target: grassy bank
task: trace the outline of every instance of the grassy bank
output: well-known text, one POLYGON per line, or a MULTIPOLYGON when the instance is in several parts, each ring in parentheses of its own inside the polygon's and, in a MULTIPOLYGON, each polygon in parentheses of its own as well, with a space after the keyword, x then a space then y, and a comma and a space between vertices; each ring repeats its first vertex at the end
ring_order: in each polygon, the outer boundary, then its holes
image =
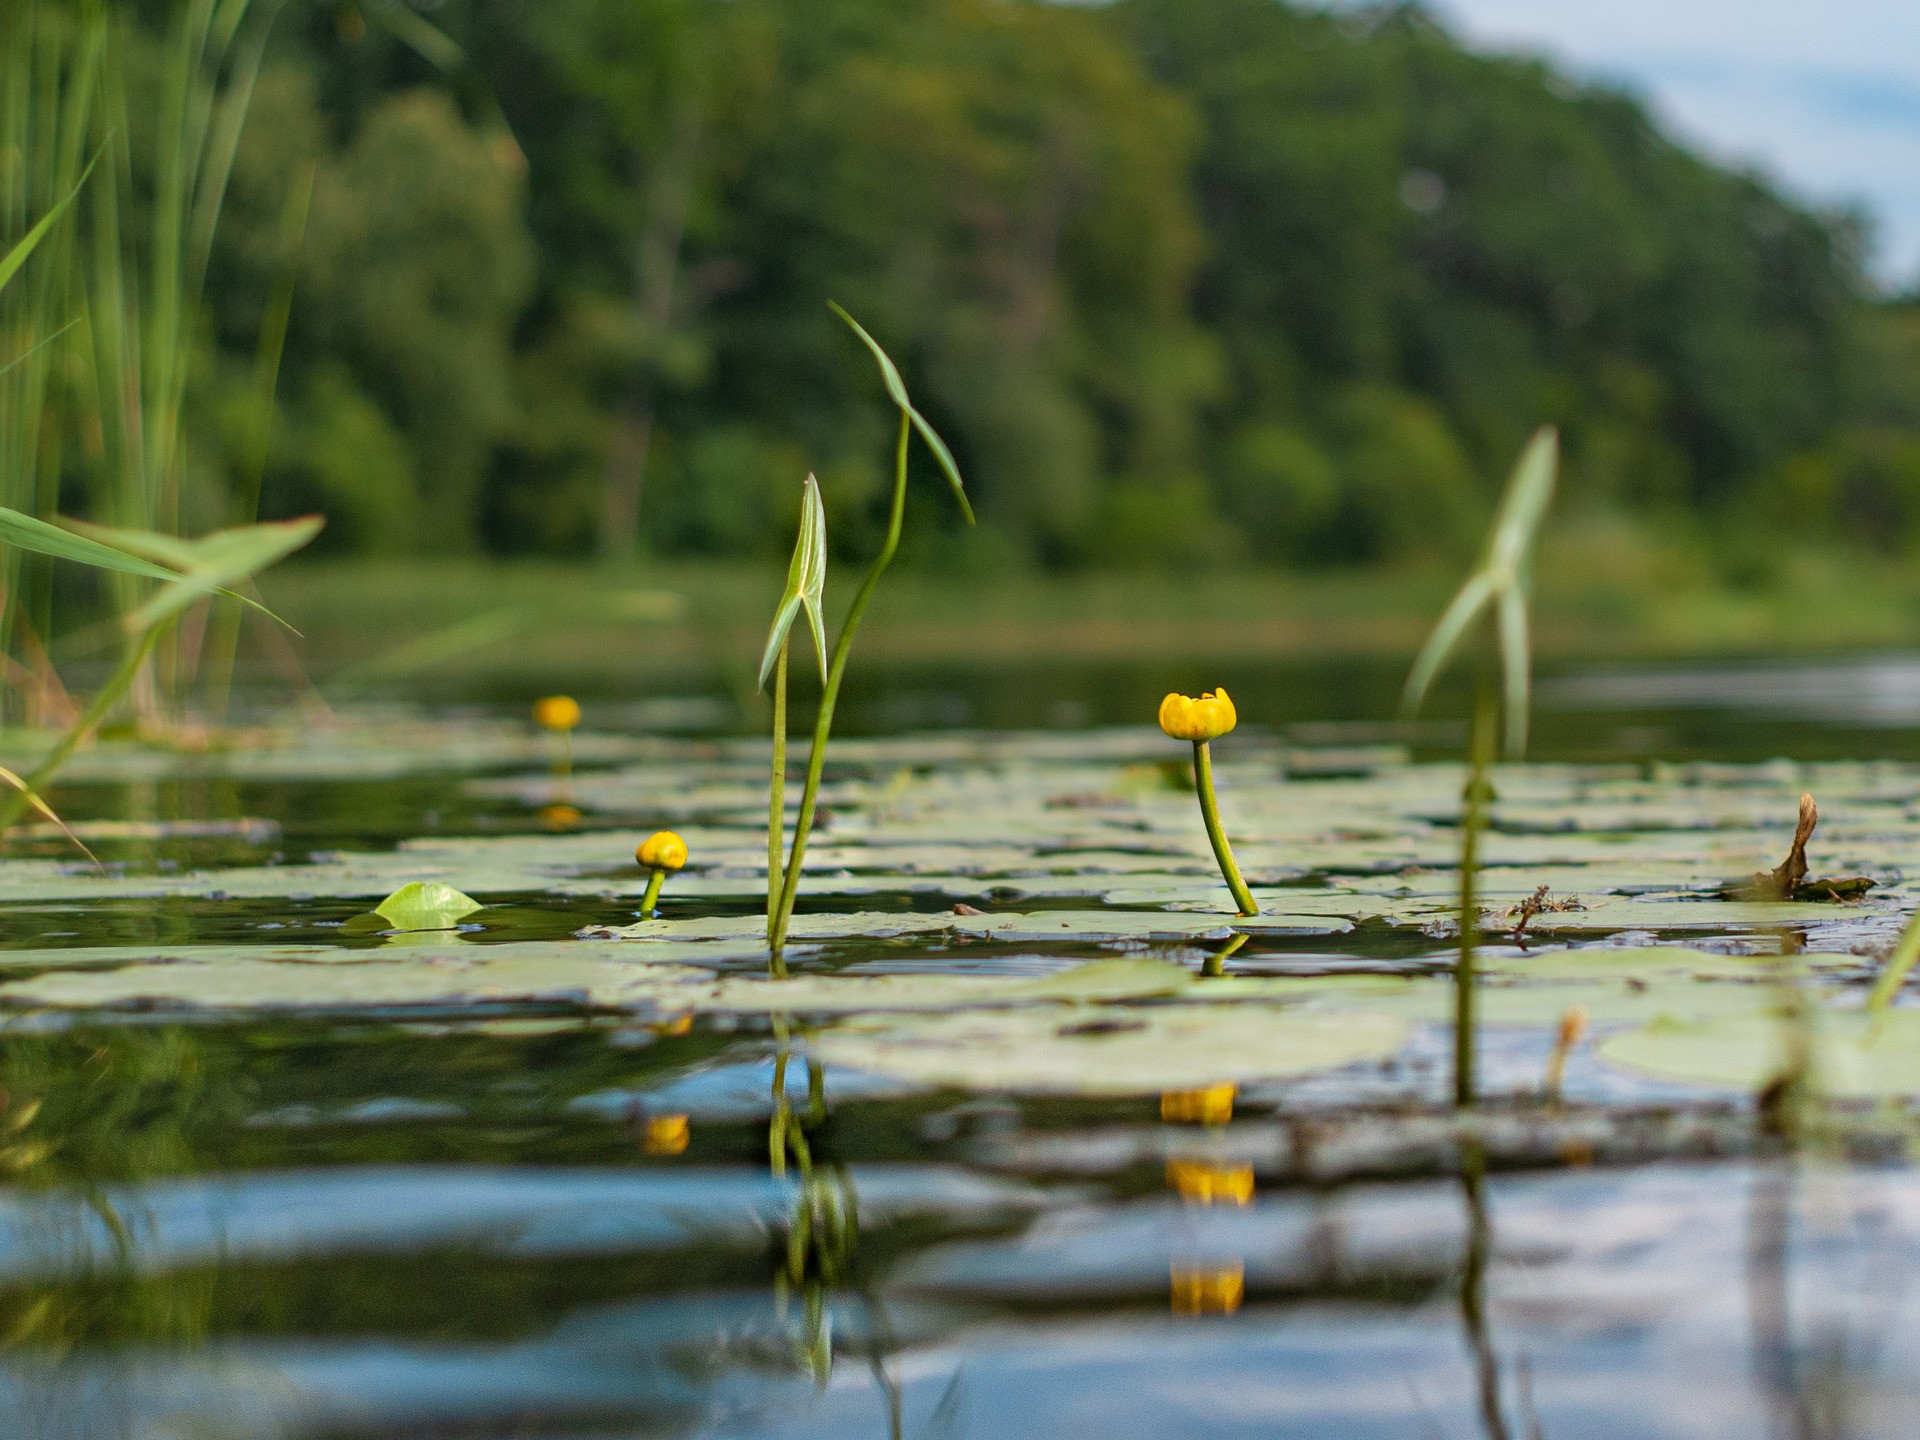
MULTIPOLYGON (((782 576, 778 563, 668 563, 622 571, 544 562, 410 559, 387 561, 319 561, 287 565, 263 582, 266 600, 303 632, 298 652, 314 678, 373 683, 451 675, 486 685, 618 687, 630 681, 699 675, 747 687, 782 576)), ((1409 656, 1458 577, 1451 569, 1389 571, 1007 574, 973 578, 901 572, 890 577, 862 632, 861 655, 873 664, 1044 664, 1048 661, 1303 660, 1409 656)), ((1549 541, 1538 581, 1538 652, 1550 664, 1647 658, 1824 653, 1920 644, 1920 576, 1854 555, 1807 553, 1776 558, 1763 578, 1736 585, 1679 548, 1667 551, 1605 528, 1549 541)), ((852 578, 836 575, 828 588, 829 606, 849 598, 852 578)))

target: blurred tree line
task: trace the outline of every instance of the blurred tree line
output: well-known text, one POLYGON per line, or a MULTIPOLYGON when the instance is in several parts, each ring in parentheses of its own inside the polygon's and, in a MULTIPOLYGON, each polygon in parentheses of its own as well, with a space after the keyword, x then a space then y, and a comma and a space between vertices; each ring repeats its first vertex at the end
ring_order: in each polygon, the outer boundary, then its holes
POLYGON ((784 554, 807 469, 821 473, 836 551, 856 554, 875 534, 890 423, 867 362, 823 308, 840 299, 900 358, 917 398, 957 451, 986 523, 962 533, 928 504, 912 542, 937 563, 1363 562, 1470 543, 1523 436, 1543 419, 1565 429, 1571 494, 1702 534, 1837 530, 1895 549, 1920 537, 1920 311, 1869 297, 1858 221, 1810 210, 1674 144, 1633 100, 1530 61, 1470 54, 1415 5, 1323 12, 1268 0, 1122 0, 1101 7, 1018 0, 456 0, 412 10, 395 0, 342 0, 286 10, 239 150, 208 290, 213 308, 195 401, 209 471, 264 451, 267 513, 328 512, 327 544, 357 551, 784 554), (289 263, 298 283, 274 419, 251 379, 264 314, 289 263))

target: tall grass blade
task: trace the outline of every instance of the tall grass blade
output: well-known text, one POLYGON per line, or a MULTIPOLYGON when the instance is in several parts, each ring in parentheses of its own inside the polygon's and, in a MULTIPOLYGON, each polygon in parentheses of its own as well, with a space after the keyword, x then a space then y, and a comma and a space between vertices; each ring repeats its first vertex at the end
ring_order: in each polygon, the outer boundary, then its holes
POLYGON ((77 184, 33 226, 31 230, 0 259, 0 288, 4 288, 21 268, 79 193, 97 162, 97 155, 94 161, 90 161, 77 184))
POLYGON ((179 568, 169 569, 109 544, 77 534, 8 507, 0 507, 0 542, 28 551, 95 567, 172 583, 180 578, 179 568))
POLYGON ((216 592, 243 601, 284 624, 265 607, 227 588, 236 582, 249 579, 310 542, 324 526, 324 517, 310 516, 295 520, 262 523, 234 530, 218 532, 195 543, 203 548, 194 567, 157 593, 125 619, 126 628, 136 633, 163 625, 202 597, 216 592))
POLYGON ((59 829, 66 839, 104 874, 104 868, 93 853, 67 824, 25 780, 6 767, 0 767, 0 781, 12 787, 23 796, 29 806, 59 829))

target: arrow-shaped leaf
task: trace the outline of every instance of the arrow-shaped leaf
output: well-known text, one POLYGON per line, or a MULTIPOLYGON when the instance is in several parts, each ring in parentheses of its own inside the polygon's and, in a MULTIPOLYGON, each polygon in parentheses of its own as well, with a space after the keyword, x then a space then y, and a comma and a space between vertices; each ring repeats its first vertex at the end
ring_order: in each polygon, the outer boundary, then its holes
POLYGON ((822 604, 827 556, 824 508, 816 476, 809 474, 804 481, 800 525, 785 591, 780 600, 765 649, 758 682, 764 688, 797 615, 803 610, 807 615, 823 683, 827 668, 822 604))
POLYGON ((946 444, 930 424, 913 406, 897 368, 883 349, 863 327, 837 302, 828 300, 829 308, 850 327, 876 359, 889 397, 907 417, 933 454, 944 474, 968 524, 975 524, 975 518, 954 458, 946 444))

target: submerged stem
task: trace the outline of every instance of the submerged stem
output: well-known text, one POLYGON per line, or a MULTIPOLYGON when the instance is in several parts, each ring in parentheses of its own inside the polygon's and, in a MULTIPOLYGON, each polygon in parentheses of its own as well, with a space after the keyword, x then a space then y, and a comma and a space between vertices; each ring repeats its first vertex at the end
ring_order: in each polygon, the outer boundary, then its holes
POLYGON ((1258 909, 1238 868, 1219 818, 1213 783, 1209 741, 1194 741, 1196 791, 1211 845, 1223 876, 1243 916, 1252 916, 1258 914, 1258 909))
POLYGON ((777 912, 783 853, 784 796, 787 760, 787 701, 789 645, 784 639, 777 656, 774 680, 768 842, 767 886, 767 911, 770 927, 777 912))
POLYGON ((779 957, 791 919, 808 839, 812 827, 836 702, 855 635, 866 608, 898 546, 903 525, 910 417, 902 410, 898 437, 895 482, 885 540, 853 601, 836 640, 814 727, 805 781, 791 848, 786 861, 778 908, 769 919, 768 939, 771 954, 779 957))
POLYGON ((1492 688, 1482 684, 1476 704, 1470 737, 1468 778, 1464 794, 1459 902, 1459 950, 1455 970, 1454 1088, 1456 1105, 1469 1107, 1476 1101, 1477 983, 1475 952, 1478 926, 1477 869, 1480 838, 1485 825, 1490 788, 1487 776, 1492 762, 1496 725, 1496 713, 1492 688))

